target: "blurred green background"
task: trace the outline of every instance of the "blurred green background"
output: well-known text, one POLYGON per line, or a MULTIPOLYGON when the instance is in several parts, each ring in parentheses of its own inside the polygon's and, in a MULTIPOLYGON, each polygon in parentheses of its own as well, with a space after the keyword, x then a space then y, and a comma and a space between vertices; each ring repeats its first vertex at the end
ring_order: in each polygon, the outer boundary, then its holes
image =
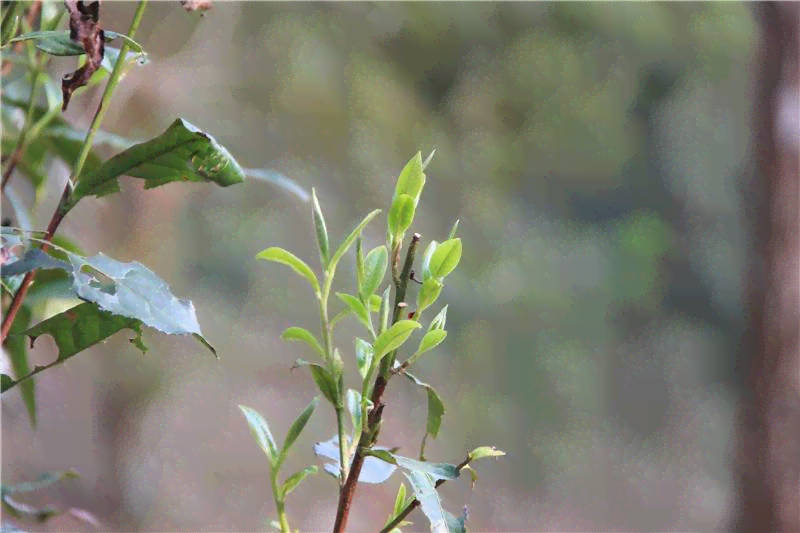
MULTIPOLYGON (((476 531, 567 530, 712 530, 730 510, 729 440, 738 388, 735 363, 747 313, 742 304, 748 260, 747 185, 755 176, 751 110, 758 36, 750 5, 737 3, 217 3, 201 20, 175 2, 151 3, 138 36, 152 62, 127 74, 107 116, 104 129, 143 140, 159 134, 178 116, 213 134, 246 167, 274 169, 318 194, 332 235, 339 240, 371 209, 388 207, 398 171, 415 153, 435 151, 413 230, 440 242, 458 218, 465 255, 437 303, 448 305, 448 340, 418 363, 417 376, 437 387, 448 409, 440 437, 429 444, 428 459, 457 462, 476 445, 496 445, 509 456, 477 466, 482 478, 472 491, 465 480, 442 488, 450 511, 469 505, 469 529, 476 531)), ((142 262, 170 283, 177 295, 194 300, 205 333, 221 355, 219 364, 191 340, 146 334, 152 351, 143 357, 121 335, 40 376, 40 429, 33 433, 18 395, 3 398, 3 477, 11 482, 34 478, 46 470, 77 468, 84 477, 36 494, 36 498, 87 508, 115 531, 261 531, 274 516, 265 461, 236 405, 250 405, 265 414, 279 439, 315 392, 307 372, 288 370, 303 350, 278 338, 289 324, 317 328, 318 318, 309 289, 287 270, 253 259, 266 246, 283 246, 310 262, 316 257, 310 206, 283 189, 256 181, 228 189, 184 183, 144 192, 137 180, 123 180, 123 194, 83 203, 61 226, 89 252, 142 262)), ((425 395, 399 379, 389 386, 381 443, 414 456, 425 426, 425 395)), ((335 481, 321 474, 289 497, 291 524, 306 532, 330 529, 336 509, 335 481)), ((385 486, 360 486, 348 531, 375 531, 383 524, 400 479, 397 475, 385 486)), ((325 405, 313 417, 285 471, 317 463, 310 446, 336 432, 332 411, 325 405)), ((106 2, 100 16, 106 29, 127 30, 134 3, 106 2)), ((74 95, 67 117, 87 126, 101 92, 92 89, 74 95)), ((360 330, 353 320, 335 340, 355 373, 352 339, 360 330)), ((384 217, 365 232, 367 250, 384 239, 384 217)), ((44 228, 61 190, 55 186, 37 221, 44 228)), ((52 359, 52 342, 41 340, 32 356, 38 362, 52 359)), ((56 59, 57 72, 74 70, 74 59, 56 59)), ((339 290, 351 288, 355 277, 345 267, 339 290)), ((426 530, 425 517, 415 512, 413 531, 426 530)))

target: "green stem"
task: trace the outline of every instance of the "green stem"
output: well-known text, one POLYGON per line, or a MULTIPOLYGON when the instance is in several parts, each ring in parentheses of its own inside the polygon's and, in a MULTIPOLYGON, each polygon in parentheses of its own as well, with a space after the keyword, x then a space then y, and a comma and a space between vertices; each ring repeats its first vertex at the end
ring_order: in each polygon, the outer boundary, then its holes
POLYGON ((276 507, 276 511, 278 515, 278 519, 282 533, 292 533, 288 522, 288 518, 285 511, 285 503, 281 497, 279 497, 279 490, 277 478, 277 472, 271 471, 270 475, 271 479, 272 490, 276 507))

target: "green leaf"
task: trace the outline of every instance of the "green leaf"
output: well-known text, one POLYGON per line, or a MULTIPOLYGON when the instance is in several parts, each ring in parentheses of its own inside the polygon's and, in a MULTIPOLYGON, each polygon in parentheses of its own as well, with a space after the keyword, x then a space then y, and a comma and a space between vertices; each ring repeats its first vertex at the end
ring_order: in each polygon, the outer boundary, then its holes
POLYGON ((360 290, 364 283, 364 278, 365 274, 364 269, 364 260, 362 250, 362 237, 363 236, 359 235, 356 241, 356 277, 357 285, 359 288, 359 293, 361 293, 360 290))
POLYGON ((352 389, 348 389, 346 396, 346 405, 350 414, 353 431, 353 435, 360 435, 362 428, 362 418, 361 397, 360 393, 352 389))
POLYGON ((151 271, 138 262, 122 263, 108 257, 101 253, 92 257, 83 257, 69 252, 68 257, 73 267, 73 287, 78 297, 98 304, 100 308, 113 314, 138 320, 150 327, 167 334, 191 334, 217 356, 214 348, 203 338, 192 301, 175 298, 166 284, 151 271))
POLYGON ((407 194, 399 194, 393 201, 388 216, 388 227, 390 232, 396 239, 400 239, 401 237, 410 226, 414 219, 416 203, 414 198, 407 194))
POLYGON ((335 407, 339 407, 339 400, 338 387, 335 379, 326 368, 318 364, 312 363, 302 359, 298 359, 292 369, 304 366, 308 366, 311 372, 316 385, 325 398, 335 407))
MULTIPOLYGON (((307 476, 318 473, 318 466, 310 466, 291 475, 283 484, 283 496, 285 497, 295 489, 307 476)), ((280 531, 280 527, 278 523, 278 528, 280 531)))
POLYGON ((422 167, 423 171, 428 166, 434 155, 436 151, 435 148, 429 155, 423 163, 422 162, 422 167))
POLYGON ((364 340, 356 337, 355 343, 357 363, 358 369, 362 379, 366 378, 373 358, 373 349, 371 344, 364 340))
POLYGON ((100 342, 122 329, 132 329, 137 335, 131 342, 144 352, 144 345, 141 339, 141 321, 117 315, 102 310, 94 303, 86 302, 54 316, 43 321, 19 335, 26 335, 31 338, 31 344, 41 335, 48 334, 52 336, 58 349, 57 361, 46 366, 36 366, 33 371, 17 380, 3 380, 1 392, 4 392, 49 367, 63 362, 67 359, 100 342))
POLYGON ((459 224, 460 220, 456 220, 449 234, 448 239, 453 240, 456 236, 457 231, 459 224))
POLYGON ((381 301, 380 312, 380 325, 379 334, 385 333, 388 327, 389 318, 390 302, 390 294, 391 288, 387 287, 383 294, 381 301))
POLYGON ((395 458, 389 450, 381 449, 373 449, 366 449, 363 453, 367 456, 375 457, 389 464, 397 466, 398 464, 395 458))
POLYGON ((282 333, 282 339, 286 341, 300 341, 304 342, 309 346, 324 360, 325 358, 325 354, 323 349, 312 333, 305 329, 300 327, 289 327, 282 333))
POLYGON ((380 209, 376 209, 367 215, 342 243, 336 251, 327 267, 329 275, 333 275, 333 274, 339 261, 344 255, 370 221, 382 211, 380 209))
POLYGON ((329 257, 329 238, 324 218, 314 189, 312 187, 312 206, 313 204, 312 216, 315 228, 316 236, 323 270, 327 268, 329 257))
POLYGON ((476 460, 488 457, 498 457, 506 455, 505 452, 499 450, 492 446, 483 446, 475 449, 470 452, 468 456, 470 462, 476 460))
POLYGON ((378 294, 372 294, 369 298, 369 306, 370 312, 379 312, 381 307, 382 299, 378 294))
POLYGON ((419 314, 432 305, 438 298, 443 288, 443 285, 441 281, 435 277, 430 277, 424 280, 417 296, 417 313, 419 314))
POLYGON ((349 294, 341 293, 337 292, 336 295, 356 316, 363 325, 368 329, 370 328, 368 312, 363 303, 357 298, 349 294))
POLYGON ((277 446, 269 428, 268 424, 261 414, 255 410, 247 406, 239 405, 239 407, 245 416, 253 436, 267 457, 271 465, 275 465, 278 457, 277 446))
POLYGON ((65 211, 69 211, 81 199, 87 196, 101 196, 119 191, 118 178, 125 175, 145 180, 146 189, 177 181, 212 182, 220 186, 228 186, 244 182, 245 177, 243 171, 231 154, 210 135, 198 129, 183 119, 177 119, 164 133, 153 139, 133 146, 109 159, 94 172, 80 178, 65 211))
POLYGON ((382 245, 375 248, 368 253, 364 261, 363 268, 364 273, 362 281, 359 284, 359 293, 362 300, 371 299, 375 292, 383 281, 388 263, 388 255, 386 246, 382 245))
MULTIPOLYGON (((25 304, 19 310, 11 327, 9 336, 6 341, 5 346, 10 359, 15 378, 20 379, 30 374, 25 335, 18 335, 28 327, 31 320, 31 311, 25 304)), ((28 413, 32 428, 36 429, 37 423, 35 381, 31 379, 20 383, 20 393, 28 413)), ((5 391, 9 383, 4 382, 1 389, 5 391)), ((9 376, 4 376, 13 382, 14 380, 9 376)))
POLYGON ((414 471, 404 473, 409 480, 416 499, 420 502, 420 507, 423 513, 429 519, 432 533, 466 533, 465 528, 453 528, 453 524, 447 518, 448 513, 443 508, 441 499, 435 488, 432 478, 424 472, 414 471))
POLYGON ((430 264, 429 268, 433 278, 444 278, 454 270, 458 264, 460 260, 462 252, 462 245, 460 237, 454 239, 450 239, 438 245, 430 260, 430 264))
POLYGON ((397 180, 393 202, 402 194, 406 194, 415 200, 415 206, 418 200, 425 183, 425 176, 420 152, 416 152, 418 153, 409 161, 401 172, 397 180))
POLYGON ((413 331, 422 325, 413 320, 399 320, 387 330, 379 335, 373 344, 374 352, 374 358, 379 360, 388 353, 400 347, 406 341, 413 331))
POLYGON ((460 473, 457 465, 445 463, 435 463, 419 461, 399 455, 394 455, 395 464, 407 470, 412 471, 424 472, 432 477, 434 481, 441 480, 453 480, 459 477, 460 473))
POLYGON ((396 516, 405 509, 406 505, 406 493, 407 493, 405 484, 401 482, 396 498, 393 511, 393 516, 396 516))
MULTIPOLYGON (((50 31, 38 31, 26 33, 10 40, 7 44, 29 40, 37 40, 36 47, 41 50, 51 55, 62 56, 78 56, 86 53, 83 47, 80 43, 70 40, 70 30, 52 30, 50 31)), ((119 38, 126 42, 134 52, 143 53, 142 46, 126 35, 106 30, 104 34, 106 42, 119 38)))
MULTIPOLYGON (((423 382, 409 372, 403 372, 403 375, 419 386, 425 389, 428 396, 428 407, 427 420, 426 435, 430 435, 434 438, 437 437, 443 415, 445 411, 444 405, 440 398, 431 385, 423 382)), ((399 366, 399 363, 395 362, 395 367, 399 366)))
POLYGON ((281 263, 289 266, 302 276, 309 282, 316 293, 320 293, 320 287, 316 276, 308 265, 292 253, 278 247, 271 247, 257 254, 255 258, 281 263))
POLYGON ((286 457, 291 447, 297 439, 313 413, 319 402, 319 397, 315 397, 307 407, 297 418, 292 424, 288 430, 285 440, 277 461, 275 468, 279 469, 286 457))
POLYGON ((423 259, 421 267, 423 274, 423 281, 426 280, 432 276, 430 268, 430 262, 433 254, 436 250, 438 246, 437 240, 436 242, 435 240, 430 242, 425 251, 423 255, 423 259))
POLYGON ((418 360, 421 355, 432 349, 442 342, 447 335, 446 331, 440 329, 436 329, 427 332, 421 341, 417 351, 410 357, 406 363, 406 368, 418 360))
POLYGON ((439 329, 443 330, 446 326, 446 322, 447 312, 448 307, 446 304, 442 309, 431 322, 429 326, 428 331, 439 329))

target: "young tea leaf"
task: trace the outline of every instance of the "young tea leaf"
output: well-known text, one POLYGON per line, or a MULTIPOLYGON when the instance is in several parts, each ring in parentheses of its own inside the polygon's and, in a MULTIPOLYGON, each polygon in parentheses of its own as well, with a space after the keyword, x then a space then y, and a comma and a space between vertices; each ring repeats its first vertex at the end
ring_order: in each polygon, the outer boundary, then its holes
POLYGON ((468 456, 470 462, 476 460, 487 457, 498 457, 506 455, 505 452, 499 450, 492 446, 483 446, 475 449, 470 452, 468 456))
POLYGON ((389 318, 390 302, 390 294, 391 288, 387 287, 383 294, 381 299, 380 312, 379 335, 385 333, 388 327, 389 318))
POLYGON ((364 326, 369 330, 370 326, 368 311, 362 302, 357 298, 349 294, 341 293, 337 292, 336 295, 355 315, 364 326))
POLYGON ((420 314, 437 300, 443 288, 443 285, 441 281, 435 277, 430 277, 424 280, 417 296, 417 313, 420 314))
POLYGON ((355 343, 357 363, 358 369, 362 379, 366 378, 373 358, 373 352, 372 345, 362 339, 356 338, 355 343))
POLYGON ((314 335, 304 328, 296 327, 289 327, 282 333, 282 339, 288 341, 300 341, 304 342, 309 346, 324 360, 325 358, 325 354, 323 349, 320 344, 314 336, 314 335))
POLYGON ((450 240, 455 239, 460 220, 457 219, 452 227, 452 228, 449 234, 448 239, 450 240))
POLYGON ((415 199, 407 194, 399 194, 392 204, 388 216, 388 227, 390 232, 396 239, 400 239, 401 237, 410 226, 413 221, 415 210, 415 199))
POLYGON ((351 418, 351 421, 353 429, 353 435, 360 435, 362 428, 362 418, 361 397, 360 393, 352 389, 348 389, 346 397, 346 405, 351 418))
POLYGON ((380 209, 376 209, 366 216, 341 244, 332 257, 327 268, 329 275, 332 275, 336 268, 338 262, 344 255, 370 221, 382 211, 380 209))
POLYGON ((437 241, 431 241, 427 247, 424 253, 421 267, 423 274, 423 281, 426 280, 432 276, 430 268, 430 262, 433 254, 436 250, 438 246, 437 241))
POLYGON ((320 287, 316 276, 308 265, 292 253, 278 247, 271 247, 257 254, 255 258, 281 263, 291 267, 296 272, 305 278, 309 282, 316 293, 320 293, 320 287))
POLYGON ((247 406, 239 405, 240 409, 246 418, 249 427, 253 436, 267 457, 271 465, 275 465, 278 455, 277 447, 266 420, 255 410, 247 406))
POLYGON ((327 268, 328 262, 330 257, 329 246, 329 239, 327 229, 322 211, 320 206, 314 189, 312 187, 312 204, 313 208, 312 212, 312 216, 315 228, 316 237, 320 254, 321 261, 323 270, 327 268))
POLYGON ((417 351, 407 360, 406 367, 410 366, 418 360, 420 356, 434 348, 444 340, 447 335, 447 331, 437 329, 427 332, 421 341, 417 351))
POLYGON ((133 146, 109 159, 90 175, 81 176, 70 200, 65 207, 64 212, 68 211, 85 196, 101 196, 119 191, 118 178, 123 175, 144 179, 146 189, 177 181, 211 182, 223 187, 241 183, 245 180, 244 172, 231 154, 210 135, 198 129, 183 119, 177 119, 164 133, 153 139, 133 146))
MULTIPOLYGON (((144 346, 141 340, 141 321, 117 315, 102 310, 94 303, 86 302, 47 319, 18 335, 26 335, 31 338, 31 345, 39 336, 47 334, 52 336, 58 349, 58 354, 54 364, 61 364, 67 359, 100 342, 122 329, 131 329, 136 333, 136 337, 131 341, 142 350, 144 346)), ((16 380, 4 381, 0 392, 4 392, 52 365, 45 367, 38 366, 30 373, 16 380)))
POLYGON ((405 484, 401 482, 396 498, 393 511, 395 517, 396 516, 403 511, 406 505, 406 488, 405 484))
POLYGON ((406 194, 411 197, 416 205, 425 183, 425 175, 423 171, 423 165, 420 152, 416 152, 418 153, 409 161, 401 172, 396 183, 395 193, 393 197, 393 203, 402 194, 406 194))
POLYGON ((339 400, 338 387, 335 379, 326 368, 318 364, 312 363, 302 359, 298 359, 293 367, 296 368, 304 366, 308 366, 311 372, 316 385, 325 398, 334 406, 339 406, 339 400))
POLYGON ((427 331, 431 331, 437 329, 445 330, 446 324, 447 310, 448 306, 446 304, 442 309, 431 322, 427 331))
POLYGON ((277 461, 275 468, 278 469, 285 459, 291 447, 297 439, 310 418, 319 402, 319 397, 315 397, 305 410, 304 410, 292 424, 287 432, 285 440, 277 461))
MULTIPOLYGON (((310 466, 291 475, 283 484, 283 496, 286 497, 290 493, 309 475, 316 474, 318 470, 318 466, 310 466)), ((279 524, 277 529, 281 530, 279 524)))
POLYGON ((406 341, 413 331, 422 326, 414 320, 400 320, 394 324, 387 330, 379 335, 373 344, 374 352, 374 358, 379 360, 388 353, 400 347, 406 341))
POLYGON ((429 155, 426 159, 422 164, 422 168, 423 170, 428 166, 432 159, 436 151, 435 148, 429 155))
POLYGON ((368 253, 364 261, 363 266, 364 275, 362 280, 359 284, 359 293, 362 300, 371 299, 375 292, 377 290, 384 278, 388 263, 388 253, 384 244, 375 248, 368 253))
POLYGON ((460 260, 462 252, 462 246, 460 237, 454 239, 450 239, 438 245, 430 260, 429 268, 432 277, 437 278, 444 278, 454 270, 458 264, 460 260))

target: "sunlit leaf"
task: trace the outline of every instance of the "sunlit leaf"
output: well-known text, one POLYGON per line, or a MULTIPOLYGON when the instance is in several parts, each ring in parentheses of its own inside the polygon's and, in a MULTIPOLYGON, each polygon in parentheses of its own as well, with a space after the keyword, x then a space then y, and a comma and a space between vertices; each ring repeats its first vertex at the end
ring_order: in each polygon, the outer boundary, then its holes
POLYGON ((320 289, 319 283, 316 276, 308 265, 292 253, 279 247, 271 247, 257 254, 255 258, 281 263, 289 266, 308 281, 316 293, 319 293, 320 289))
POLYGON ((438 245, 431 257, 429 267, 432 277, 437 278, 444 278, 454 270, 458 264, 460 260, 462 252, 462 245, 460 237, 454 239, 450 239, 438 245))
POLYGON ((399 320, 387 330, 379 335, 373 344, 374 352, 374 358, 380 360, 383 356, 399 347, 406 341, 413 331, 422 325, 413 320, 399 320))
POLYGON ((277 446, 269 428, 268 424, 262 415, 255 410, 247 406, 239 405, 240 409, 246 418, 249 427, 253 436, 267 457, 271 465, 275 465, 278 457, 278 453, 277 446))
POLYGON ((359 286, 359 293, 362 299, 372 298, 375 292, 383 281, 388 263, 388 254, 385 246, 383 245, 375 248, 369 252, 364 260, 363 265, 364 274, 363 279, 359 286))
POLYGON ((334 272, 339 260, 340 260, 371 220, 381 212, 381 209, 376 209, 367 215, 342 243, 333 255, 329 263, 327 268, 330 276, 334 272))
POLYGON ((297 439, 313 413, 319 402, 319 397, 315 397, 307 407, 297 418, 292 424, 288 430, 284 443, 279 455, 275 468, 278 469, 285 459, 291 447, 297 439))
POLYGON ((305 329, 300 327, 289 327, 283 332, 282 337, 283 340, 292 341, 300 341, 304 342, 314 350, 321 358, 325 359, 325 354, 323 349, 312 333, 305 329))

